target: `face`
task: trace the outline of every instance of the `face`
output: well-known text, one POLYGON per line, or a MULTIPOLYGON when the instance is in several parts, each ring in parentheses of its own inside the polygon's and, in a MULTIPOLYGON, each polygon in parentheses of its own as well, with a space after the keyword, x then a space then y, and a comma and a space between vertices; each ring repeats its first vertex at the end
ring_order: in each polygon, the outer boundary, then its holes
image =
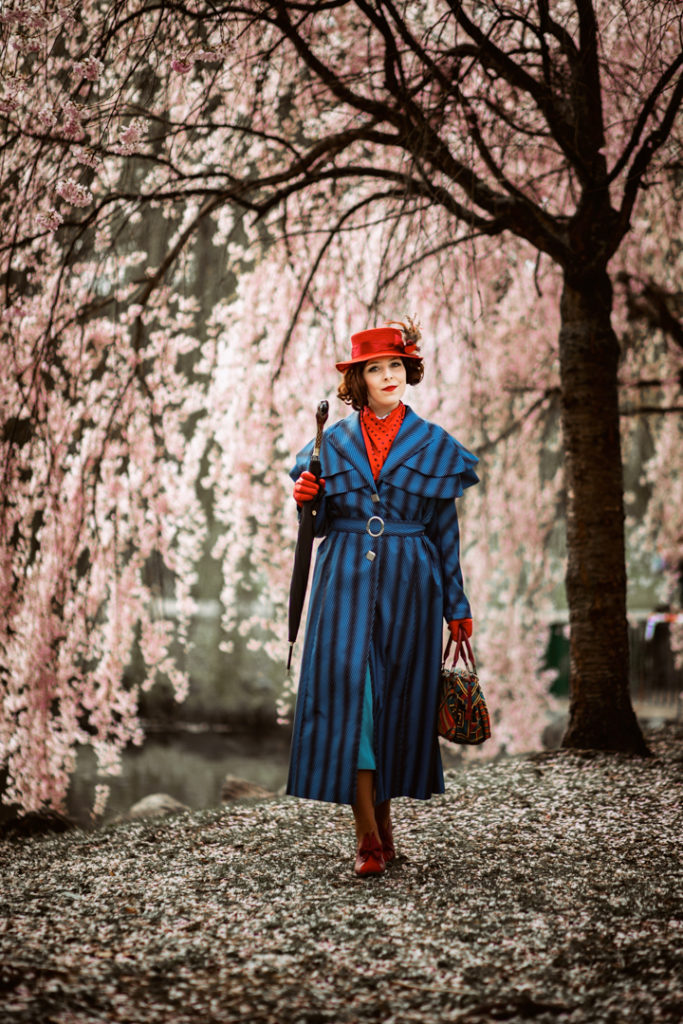
POLYGON ((391 356, 368 361, 363 367, 363 379, 366 385, 368 393, 368 403, 371 409, 378 415, 382 416, 397 407, 406 387, 406 370, 403 362, 399 357, 391 356))

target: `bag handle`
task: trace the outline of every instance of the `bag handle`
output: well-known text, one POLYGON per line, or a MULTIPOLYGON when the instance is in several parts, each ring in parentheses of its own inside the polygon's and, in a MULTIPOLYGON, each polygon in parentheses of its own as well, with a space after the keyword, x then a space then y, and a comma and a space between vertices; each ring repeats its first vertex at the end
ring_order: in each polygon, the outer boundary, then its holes
MULTIPOLYGON (((476 672, 476 665, 470 641, 465 632, 464 627, 460 626, 457 642, 452 664, 453 669, 461 657, 465 666, 476 672)), ((445 666, 447 660, 454 640, 450 634, 448 640, 443 659, 443 665, 445 666)))

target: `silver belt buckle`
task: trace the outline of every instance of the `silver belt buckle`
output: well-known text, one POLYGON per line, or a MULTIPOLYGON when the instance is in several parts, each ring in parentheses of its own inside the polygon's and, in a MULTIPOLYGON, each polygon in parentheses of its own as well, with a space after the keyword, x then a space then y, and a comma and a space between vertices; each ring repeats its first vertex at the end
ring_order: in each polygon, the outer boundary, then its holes
POLYGON ((379 516, 371 516, 366 523, 366 531, 371 537, 375 538, 380 536, 383 534, 385 527, 385 521, 379 516), (374 521, 380 524, 380 528, 378 532, 373 532, 371 525, 374 521))

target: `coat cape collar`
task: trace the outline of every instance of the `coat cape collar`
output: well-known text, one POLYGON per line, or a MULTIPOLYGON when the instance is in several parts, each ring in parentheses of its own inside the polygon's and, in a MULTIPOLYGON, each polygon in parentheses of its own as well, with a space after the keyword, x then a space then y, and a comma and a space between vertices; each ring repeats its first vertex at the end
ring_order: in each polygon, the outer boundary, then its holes
MULTIPOLYGON (((325 460, 324 472, 330 475, 347 470, 349 463, 361 473, 363 477, 374 490, 376 485, 372 475, 363 437, 359 413, 354 412, 339 423, 325 435, 331 449, 325 460)), ((429 424, 416 414, 410 407, 406 406, 405 417, 380 472, 377 483, 381 480, 406 459, 428 444, 430 440, 429 424)))

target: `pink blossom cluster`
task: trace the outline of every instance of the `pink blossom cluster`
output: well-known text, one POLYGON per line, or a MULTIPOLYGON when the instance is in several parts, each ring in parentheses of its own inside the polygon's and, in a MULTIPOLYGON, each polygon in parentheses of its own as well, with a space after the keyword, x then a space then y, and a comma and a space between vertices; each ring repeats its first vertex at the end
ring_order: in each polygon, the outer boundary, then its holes
POLYGON ((53 129, 57 122, 57 115, 52 107, 48 105, 45 105, 36 112, 34 119, 34 123, 35 127, 38 131, 47 133, 53 129))
POLYGON ((94 150, 79 146, 75 146, 71 151, 73 158, 79 165, 88 167, 95 169, 102 163, 102 157, 94 150))
MULTIPOLYGON (((117 773, 124 746, 143 740, 137 715, 138 690, 124 681, 135 635, 146 667, 145 688, 162 676, 171 682, 179 700, 187 694, 188 675, 168 654, 169 644, 186 643, 205 525, 194 487, 195 470, 207 441, 200 430, 191 441, 182 436, 184 424, 201 406, 201 396, 177 370, 178 349, 172 336, 172 323, 189 315, 191 304, 161 307, 160 316, 169 328, 148 342, 149 378, 138 377, 139 361, 125 332, 104 318, 76 327, 74 313, 88 300, 92 269, 88 263, 71 266, 69 295, 60 303, 60 361, 50 364, 40 357, 40 343, 50 322, 51 303, 42 295, 27 296, 3 311, 2 342, 8 357, 0 372, 0 411, 4 422, 32 423, 28 435, 19 427, 5 432, 1 450, 5 474, 4 492, 15 495, 0 517, 0 664, 3 670, 0 754, 10 776, 3 799, 29 809, 63 806, 78 743, 93 746, 101 774, 117 773), (164 614, 162 595, 146 576, 151 557, 166 565, 177 611, 172 625, 164 614), (165 415, 158 426, 156 416, 162 407, 165 415)), ((107 798, 104 782, 96 792, 94 813, 102 813, 107 798)), ((59 275, 40 278, 48 298, 59 285, 59 275)), ((182 337, 181 348, 189 352, 188 338, 182 337)), ((44 259, 60 250, 46 247, 44 259)))
POLYGON ((73 179, 60 179, 57 184, 56 189, 57 194, 69 204, 76 207, 83 207, 89 205, 92 201, 92 195, 90 191, 82 185, 73 179))
POLYGON ((194 62, 182 57, 174 57, 171 61, 171 66, 172 70, 182 75, 187 74, 192 68, 194 62))
POLYGON ((95 57, 89 56, 83 61, 77 61, 72 66, 71 74, 72 78, 80 80, 82 77, 88 81, 96 81, 102 73, 104 66, 102 62, 95 57))
POLYGON ((113 147, 114 151, 122 155, 130 155, 134 153, 139 149, 139 145, 144 136, 144 124, 140 119, 136 119, 121 130, 116 145, 113 147))
POLYGON ((49 231, 54 231, 58 229, 63 222, 63 217, 56 209, 50 208, 49 210, 39 213, 36 219, 38 225, 41 229, 49 231))
POLYGON ((0 13, 0 23, 10 26, 21 26, 30 29, 39 30, 45 28, 47 22, 44 11, 44 5, 39 3, 23 2, 17 2, 13 6, 4 8, 0 13))
MULTIPOLYGON (((211 50, 201 49, 196 51, 194 55, 195 60, 210 64, 221 62, 224 58, 225 55, 222 49, 215 49, 211 50)), ((178 70, 177 68, 173 70, 178 70)))
POLYGON ((67 101, 63 107, 61 113, 63 132, 66 138, 81 141, 84 137, 84 132, 82 124, 83 114, 83 109, 71 101, 67 101))
POLYGON ((6 115, 10 115, 18 108, 20 100, 19 98, 21 91, 22 84, 19 78, 5 77, 0 86, 2 90, 0 94, 0 114, 6 115))

